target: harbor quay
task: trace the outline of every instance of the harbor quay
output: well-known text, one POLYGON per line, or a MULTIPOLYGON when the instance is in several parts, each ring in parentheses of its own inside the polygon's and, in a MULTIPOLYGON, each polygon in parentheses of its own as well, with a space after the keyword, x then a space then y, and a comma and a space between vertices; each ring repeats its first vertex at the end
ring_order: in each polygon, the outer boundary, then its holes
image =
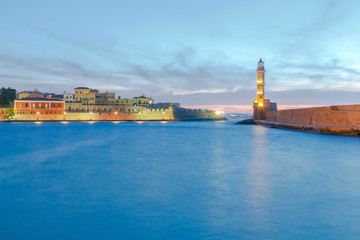
POLYGON ((197 120, 226 120, 224 112, 199 109, 182 108, 179 103, 155 103, 153 98, 144 96, 136 97, 131 99, 119 97, 115 100, 115 93, 106 92, 102 93, 95 89, 91 89, 86 87, 79 87, 74 89, 74 94, 65 92, 61 95, 42 93, 35 91, 26 91, 20 93, 9 102, 7 106, 0 108, 0 120, 5 121, 23 121, 27 122, 42 121, 140 121, 174 121, 197 120))

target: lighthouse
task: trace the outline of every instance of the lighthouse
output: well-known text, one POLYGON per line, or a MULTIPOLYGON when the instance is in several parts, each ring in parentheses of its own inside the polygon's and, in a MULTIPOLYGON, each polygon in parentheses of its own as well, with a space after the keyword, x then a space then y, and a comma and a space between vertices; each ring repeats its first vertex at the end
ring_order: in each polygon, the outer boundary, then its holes
POLYGON ((260 59, 258 63, 256 72, 257 74, 257 80, 256 84, 257 86, 257 90, 256 99, 254 99, 253 106, 254 111, 253 114, 253 119, 256 120, 266 120, 266 111, 276 111, 277 109, 277 105, 276 103, 272 103, 269 99, 265 99, 265 72, 264 63, 260 57, 260 59))
POLYGON ((258 107, 263 108, 264 108, 264 100, 265 95, 264 88, 265 84, 264 79, 265 71, 264 67, 264 63, 260 57, 260 61, 258 62, 258 66, 256 71, 257 73, 257 84, 256 82, 257 88, 257 99, 255 100, 257 103, 258 107))

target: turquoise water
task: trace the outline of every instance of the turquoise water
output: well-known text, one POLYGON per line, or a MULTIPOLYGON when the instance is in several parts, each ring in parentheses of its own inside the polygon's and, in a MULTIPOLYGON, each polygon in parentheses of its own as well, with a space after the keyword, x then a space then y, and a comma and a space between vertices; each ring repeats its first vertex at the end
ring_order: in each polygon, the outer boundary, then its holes
POLYGON ((252 126, 235 125, 231 122, 153 122, 145 123, 122 122, 110 123, 41 123, 0 123, 0 239, 312 239, 359 239, 360 232, 360 138, 323 135, 252 126))

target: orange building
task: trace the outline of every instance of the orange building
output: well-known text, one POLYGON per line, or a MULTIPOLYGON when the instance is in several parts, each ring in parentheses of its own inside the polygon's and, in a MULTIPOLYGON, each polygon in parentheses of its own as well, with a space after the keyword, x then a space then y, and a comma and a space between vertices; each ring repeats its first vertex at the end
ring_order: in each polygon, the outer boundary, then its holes
POLYGON ((7 112, 6 108, 0 108, 0 119, 6 119, 7 117, 6 118, 7 112))
POLYGON ((60 99, 38 98, 22 98, 24 99, 20 99, 14 100, 14 113, 15 115, 19 114, 32 115, 36 114, 39 115, 56 115, 65 114, 65 105, 64 101, 60 99))

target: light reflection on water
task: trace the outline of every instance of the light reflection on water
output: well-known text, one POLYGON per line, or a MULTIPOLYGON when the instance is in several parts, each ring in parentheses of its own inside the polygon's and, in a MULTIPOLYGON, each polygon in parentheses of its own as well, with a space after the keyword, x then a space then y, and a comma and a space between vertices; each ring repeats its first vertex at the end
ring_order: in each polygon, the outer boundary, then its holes
POLYGON ((355 239, 360 233, 360 208, 358 202, 360 198, 360 183, 359 138, 329 136, 266 128, 259 126, 241 126, 228 122, 145 122, 141 124, 131 122, 89 124, 85 123, 43 123, 39 125, 28 123, 17 124, 11 123, 0 123, 0 239, 174 239, 355 239))
POLYGON ((252 142, 252 146, 251 159, 249 165, 248 173, 248 178, 247 182, 249 185, 249 205, 251 214, 250 215, 250 219, 253 225, 257 228, 267 228, 270 226, 267 223, 270 218, 270 212, 271 187, 270 170, 271 166, 269 162, 268 156, 269 152, 268 148, 270 143, 267 138, 267 133, 268 129, 263 127, 254 127, 254 137, 252 142))

